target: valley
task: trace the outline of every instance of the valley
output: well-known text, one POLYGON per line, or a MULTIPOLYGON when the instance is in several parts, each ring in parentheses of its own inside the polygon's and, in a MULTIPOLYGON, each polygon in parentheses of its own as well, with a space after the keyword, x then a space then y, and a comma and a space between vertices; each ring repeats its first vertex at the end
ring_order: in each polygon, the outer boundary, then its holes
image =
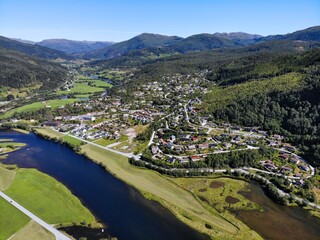
MULTIPOLYGON (((303 234, 309 239, 317 239, 320 233, 317 229, 320 215, 319 195, 320 183, 320 150, 319 103, 320 77, 319 26, 288 34, 263 37, 257 34, 235 33, 196 34, 186 38, 144 33, 123 42, 92 42, 55 39, 29 44, 3 37, 0 38, 1 78, 0 107, 0 189, 28 210, 70 237, 94 239, 106 238, 133 239, 256 239, 268 238, 298 239, 303 235, 299 232, 278 229, 271 235, 263 226, 262 216, 275 217, 269 224, 286 225, 283 219, 289 216, 288 223, 301 227, 303 234), (253 215, 259 216, 259 222, 255 224, 253 215), (20 133, 7 129, 20 129, 20 133), (128 231, 121 231, 124 224, 128 231), (145 233, 140 224, 145 225, 145 233)), ((10 228, 0 235, 0 240, 35 232, 34 236, 52 239, 52 235, 0 198, 0 205, 6 210, 0 217, 0 226, 7 226, 4 219, 10 219, 10 228)))

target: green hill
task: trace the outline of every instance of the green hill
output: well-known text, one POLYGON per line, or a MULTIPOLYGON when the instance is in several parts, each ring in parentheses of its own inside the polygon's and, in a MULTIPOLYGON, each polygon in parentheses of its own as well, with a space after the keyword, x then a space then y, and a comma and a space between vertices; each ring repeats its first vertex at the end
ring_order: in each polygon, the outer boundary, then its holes
POLYGON ((7 87, 16 88, 20 88, 37 85, 43 90, 55 88, 60 85, 65 81, 67 74, 67 69, 58 64, 24 54, 19 52, 6 49, 0 47, 0 84, 2 88, 7 87))
POLYGON ((24 53, 28 55, 49 59, 55 59, 59 58, 66 59, 71 59, 71 57, 64 53, 60 51, 37 45, 35 45, 24 43, 17 41, 1 36, 0 37, 0 48, 5 48, 5 49, 18 51, 24 53))
POLYGON ((320 26, 315 26, 306 29, 283 35, 271 35, 260 39, 259 41, 263 41, 280 40, 291 40, 310 41, 320 41, 320 26))
POLYGON ((180 41, 182 38, 175 36, 168 36, 156 34, 144 33, 126 41, 121 42, 105 48, 94 51, 85 55, 84 58, 108 59, 120 56, 134 50, 138 50, 159 47, 164 47, 180 41))
POLYGON ((184 39, 179 42, 168 47, 171 50, 181 53, 185 53, 189 52, 198 51, 208 50, 220 48, 233 47, 237 46, 234 42, 228 39, 215 36, 211 34, 199 34, 197 35, 193 35, 189 37, 184 39))
POLYGON ((114 43, 110 42, 106 42, 92 41, 78 41, 63 39, 47 39, 40 42, 37 42, 36 45, 42 46, 64 52, 68 54, 77 53, 85 53, 110 46, 114 43))

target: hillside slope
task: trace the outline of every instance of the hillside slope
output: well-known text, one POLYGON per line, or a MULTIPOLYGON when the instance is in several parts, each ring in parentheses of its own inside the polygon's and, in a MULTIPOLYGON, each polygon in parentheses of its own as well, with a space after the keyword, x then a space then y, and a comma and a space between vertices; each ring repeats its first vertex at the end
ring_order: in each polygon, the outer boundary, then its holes
POLYGON ((272 35, 261 38, 259 41, 263 41, 280 40, 291 40, 310 41, 320 41, 320 26, 316 26, 305 29, 297 31, 283 35, 272 35))
POLYGON ((138 50, 159 47, 164 47, 180 41, 183 39, 176 36, 168 36, 156 34, 144 33, 126 41, 121 42, 105 48, 89 53, 84 56, 86 58, 93 58, 108 59, 120 56, 134 50, 138 50))
POLYGON ((67 69, 58 64, 34 57, 32 57, 22 53, 2 48, 0 48, 0 83, 1 87, 5 87, 20 88, 32 85, 40 85, 42 90, 48 89, 52 89, 62 84, 67 76, 67 69))
POLYGON ((42 58, 51 59, 55 59, 59 58, 66 59, 71 59, 71 57, 64 53, 60 51, 37 45, 35 45, 24 43, 17 41, 1 36, 0 37, 0 47, 6 49, 18 51, 25 54, 42 58))
POLYGON ((64 52, 68 54, 77 53, 86 53, 92 51, 110 46, 114 43, 110 42, 106 42, 92 41, 78 41, 63 39, 47 39, 40 42, 37 42, 36 45, 38 45, 49 48, 64 52))

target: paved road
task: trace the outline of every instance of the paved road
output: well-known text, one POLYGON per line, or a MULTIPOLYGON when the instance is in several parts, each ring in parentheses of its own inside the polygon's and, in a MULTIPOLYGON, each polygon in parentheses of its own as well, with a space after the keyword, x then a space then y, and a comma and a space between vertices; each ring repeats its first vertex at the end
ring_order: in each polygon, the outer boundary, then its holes
POLYGON ((0 196, 10 203, 12 205, 18 209, 29 217, 36 222, 49 231, 53 234, 54 234, 57 240, 72 240, 66 236, 56 229, 36 216, 28 210, 12 199, 4 193, 0 191, 0 196))
POLYGON ((183 106, 184 108, 184 109, 186 116, 186 122, 189 123, 190 123, 189 118, 188 112, 187 109, 187 105, 188 105, 190 101, 188 101, 188 103, 183 106))
MULTIPOLYGON (((110 151, 127 157, 133 157, 137 160, 140 160, 139 156, 135 155, 132 153, 125 153, 106 147, 104 147, 95 143, 85 140, 82 139, 73 135, 69 135, 71 136, 85 142, 110 151)), ((241 172, 245 174, 252 174, 259 178, 263 179, 267 182, 269 183, 271 182, 267 179, 259 175, 248 172, 247 170, 252 170, 262 172, 269 174, 274 175, 274 173, 268 172, 260 169, 245 167, 242 169, 231 169, 231 172, 237 171, 241 172)), ((303 202, 308 205, 318 209, 320 209, 320 205, 315 204, 310 202, 306 200, 290 194, 284 192, 280 189, 277 188, 278 193, 283 196, 290 196, 296 200, 303 202)), ((178 170, 181 171, 186 170, 184 171, 188 171, 191 169, 182 169, 184 168, 178 169, 174 168, 168 169, 166 169, 162 167, 156 166, 147 162, 146 163, 147 165, 151 165, 156 169, 160 169, 172 171, 178 170)), ((197 170, 219 173, 227 171, 225 170, 227 169, 221 169, 215 170, 211 168, 201 168, 197 170)), ((296 177, 292 177, 286 176, 287 178, 296 179, 296 177)), ((256 149, 255 147, 251 147, 251 149, 256 149)), ((67 134, 69 133, 65 133, 63 134, 67 134)), ((247 149, 242 149, 245 150, 247 149)))
POLYGON ((88 141, 81 138, 68 133, 69 132, 64 133, 57 130, 53 128, 51 129, 62 134, 64 134, 77 139, 82 141, 88 144, 90 144, 103 149, 113 152, 118 154, 129 158, 133 157, 137 157, 132 153, 126 153, 112 149, 111 147, 115 146, 115 145, 119 144, 119 142, 112 144, 109 145, 105 147, 100 145, 93 142, 88 141))
POLYGON ((155 134, 155 132, 154 130, 149 141, 148 146, 148 147, 152 145, 155 134))

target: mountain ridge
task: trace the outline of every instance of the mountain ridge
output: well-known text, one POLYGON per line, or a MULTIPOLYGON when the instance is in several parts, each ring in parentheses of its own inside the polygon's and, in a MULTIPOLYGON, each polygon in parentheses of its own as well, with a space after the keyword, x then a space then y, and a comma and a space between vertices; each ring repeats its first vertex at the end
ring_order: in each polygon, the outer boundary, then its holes
POLYGON ((59 51, 49 48, 37 45, 33 45, 31 44, 25 43, 1 36, 0 37, 0 47, 24 53, 31 56, 34 56, 47 59, 55 59, 59 58, 66 59, 71 59, 72 57, 68 55, 63 52, 59 51))

